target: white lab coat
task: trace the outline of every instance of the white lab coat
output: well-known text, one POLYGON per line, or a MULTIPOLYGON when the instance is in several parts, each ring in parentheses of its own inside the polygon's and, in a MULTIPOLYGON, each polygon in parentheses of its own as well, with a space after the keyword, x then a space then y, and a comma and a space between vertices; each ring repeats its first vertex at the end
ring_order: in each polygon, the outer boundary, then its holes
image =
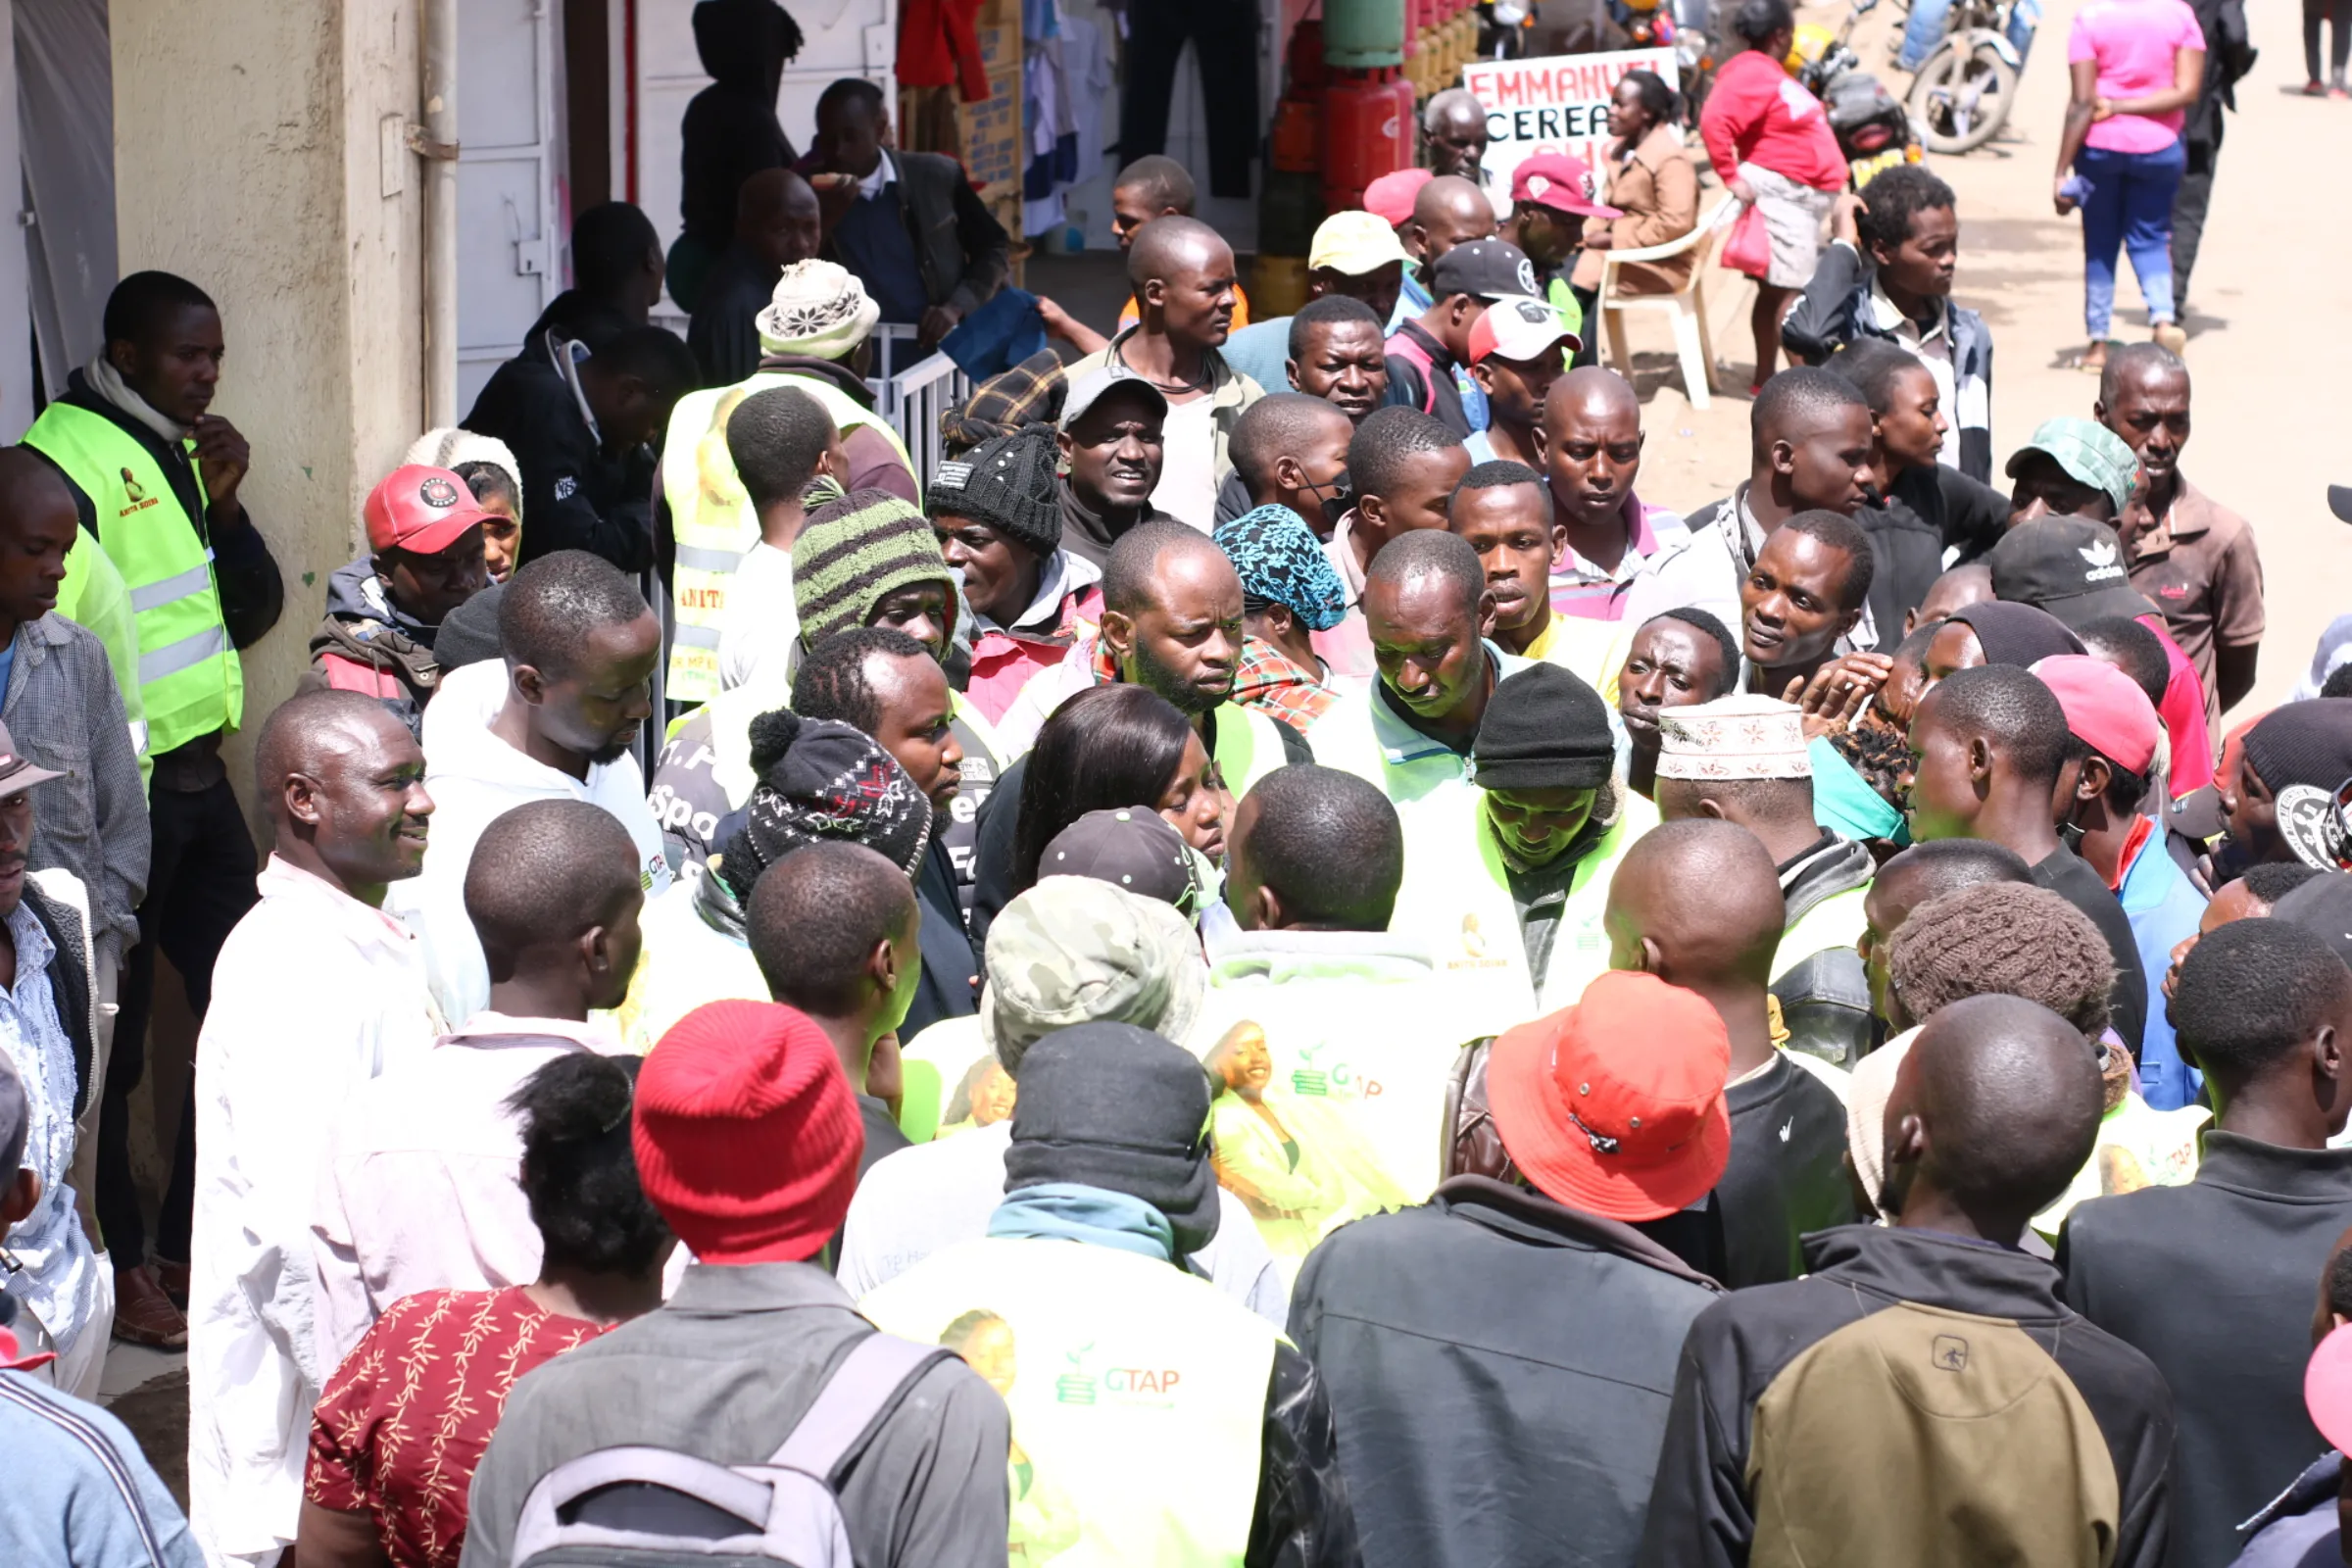
POLYGON ((328 1130, 349 1093, 391 1066, 422 1055, 441 1032, 417 943, 398 921, 272 856, 257 880, 262 901, 237 924, 220 953, 196 1065, 197 1157, 190 1309, 189 1517, 193 1534, 210 1564, 271 1564, 296 1535, 311 1413, 327 1372, 314 1331, 312 1222, 328 1130))
POLYGON ((426 788, 436 804, 421 876, 394 886, 384 906, 419 937, 434 996, 445 1017, 466 1020, 488 1006, 489 976, 479 941, 464 904, 464 881, 474 848, 491 821, 516 807, 538 800, 575 799, 601 806, 618 820, 633 840, 638 877, 649 901, 667 889, 671 880, 660 829, 646 799, 644 771, 631 756, 589 767, 585 781, 535 761, 486 728, 504 704, 509 682, 503 661, 492 660, 453 670, 425 711, 422 742, 427 763, 426 788))

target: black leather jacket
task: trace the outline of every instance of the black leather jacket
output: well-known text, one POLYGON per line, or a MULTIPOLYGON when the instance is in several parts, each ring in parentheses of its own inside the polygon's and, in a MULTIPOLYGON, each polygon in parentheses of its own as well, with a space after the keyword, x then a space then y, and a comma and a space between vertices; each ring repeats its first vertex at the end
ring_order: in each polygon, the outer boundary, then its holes
POLYGON ((1339 1463, 1335 1423, 1322 1382, 1311 1361, 1288 1344, 1277 1345, 1267 1395, 1257 1496, 1244 1561, 1247 1568, 1352 1568, 1361 1562, 1354 1521, 1339 1463))

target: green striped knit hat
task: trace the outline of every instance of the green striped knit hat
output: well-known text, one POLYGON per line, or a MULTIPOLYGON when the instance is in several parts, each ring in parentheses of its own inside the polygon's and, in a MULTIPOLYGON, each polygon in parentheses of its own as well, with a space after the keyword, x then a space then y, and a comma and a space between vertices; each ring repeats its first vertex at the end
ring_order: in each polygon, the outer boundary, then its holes
POLYGON ((951 637, 957 605, 954 575, 944 559, 931 524, 918 509, 899 497, 878 488, 863 488, 824 503, 809 513, 792 550, 793 587, 803 648, 811 650, 835 632, 867 624, 878 603, 892 592, 912 585, 939 581, 949 586, 947 612, 951 637))

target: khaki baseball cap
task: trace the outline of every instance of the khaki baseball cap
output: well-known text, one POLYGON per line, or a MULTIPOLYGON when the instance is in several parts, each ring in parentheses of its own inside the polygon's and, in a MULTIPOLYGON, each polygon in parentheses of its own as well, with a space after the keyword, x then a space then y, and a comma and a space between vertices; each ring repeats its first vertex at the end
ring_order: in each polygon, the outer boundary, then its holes
POLYGON ((1319 225, 1310 242, 1308 264, 1310 270, 1328 269, 1351 275, 1364 275, 1390 264, 1409 262, 1408 256, 1391 225, 1372 212, 1348 211, 1330 216, 1319 225))

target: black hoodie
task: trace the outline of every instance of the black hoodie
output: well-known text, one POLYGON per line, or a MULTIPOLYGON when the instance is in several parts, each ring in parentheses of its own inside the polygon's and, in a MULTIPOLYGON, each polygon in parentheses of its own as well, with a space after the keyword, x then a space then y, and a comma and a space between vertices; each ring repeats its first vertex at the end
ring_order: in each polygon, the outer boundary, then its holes
POLYGON ((737 195, 745 179, 760 171, 791 166, 797 155, 774 111, 784 64, 799 53, 803 34, 791 17, 773 0, 701 0, 691 15, 699 58, 714 82, 691 99, 681 123, 681 214, 685 235, 717 252, 726 248, 734 232, 737 195))

